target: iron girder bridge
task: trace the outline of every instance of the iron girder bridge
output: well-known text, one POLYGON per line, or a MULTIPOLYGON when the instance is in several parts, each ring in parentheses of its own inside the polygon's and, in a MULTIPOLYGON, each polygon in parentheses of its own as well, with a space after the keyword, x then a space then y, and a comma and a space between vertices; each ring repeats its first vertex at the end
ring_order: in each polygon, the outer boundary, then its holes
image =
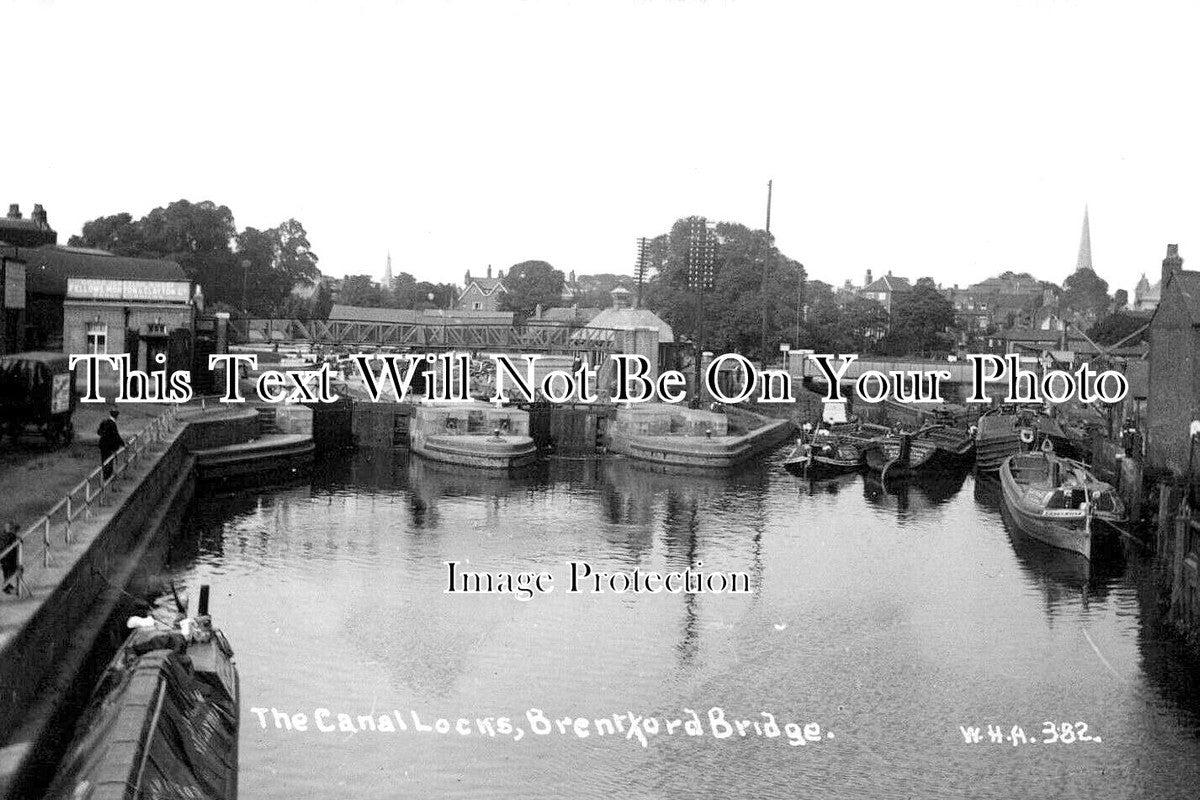
POLYGON ((613 329, 540 324, 517 325, 489 324, 377 322, 334 320, 311 320, 266 318, 230 319, 230 328, 239 343, 303 342, 328 346, 387 348, 417 351, 482 351, 559 354, 585 354, 606 355, 615 351, 619 332, 613 329))

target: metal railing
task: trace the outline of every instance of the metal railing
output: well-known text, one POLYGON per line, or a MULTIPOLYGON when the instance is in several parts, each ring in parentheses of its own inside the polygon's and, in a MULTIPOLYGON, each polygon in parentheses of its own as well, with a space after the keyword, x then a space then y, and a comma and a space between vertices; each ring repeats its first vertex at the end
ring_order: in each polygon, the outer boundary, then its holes
POLYGON ((54 548, 66 549, 72 542, 72 526, 91 517, 96 507, 109 504, 113 494, 119 490, 115 483, 127 481, 129 469, 140 463, 150 448, 168 436, 175 426, 180 410, 180 406, 170 405, 166 410, 126 442, 125 446, 92 471, 73 489, 46 513, 18 534, 15 540, 0 550, 0 563, 3 567, 5 587, 12 586, 18 598, 24 593, 25 569, 40 560, 27 558, 30 544, 41 547, 40 567, 49 569, 54 548))

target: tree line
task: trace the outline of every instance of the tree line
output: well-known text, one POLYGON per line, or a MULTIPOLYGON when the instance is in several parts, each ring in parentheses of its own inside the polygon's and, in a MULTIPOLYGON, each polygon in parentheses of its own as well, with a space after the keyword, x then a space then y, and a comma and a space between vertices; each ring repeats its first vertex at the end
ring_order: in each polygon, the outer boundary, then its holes
POLYGON ((209 201, 195 203, 183 199, 155 209, 138 220, 126 211, 85 222, 80 234, 69 237, 69 246, 97 248, 125 256, 176 260, 190 280, 200 285, 207 306, 259 316, 297 316, 320 317, 329 314, 329 292, 320 285, 319 258, 313 250, 303 225, 293 217, 266 231, 248 227, 238 232, 231 209, 209 201))
MULTIPOLYGON (((716 249, 712 285, 705 291, 704 304, 689 280, 689 248, 694 217, 679 218, 669 230, 649 240, 649 267, 640 302, 670 324, 680 340, 695 340, 703 323, 705 349, 776 359, 781 343, 828 352, 930 356, 953 350, 957 333, 955 308, 931 278, 919 278, 910 291, 893 294, 891 311, 872 299, 843 295, 823 281, 809 281, 803 264, 778 250, 771 234, 732 221, 715 224, 716 249)), ((228 206, 179 199, 136 220, 125 212, 90 220, 68 244, 98 248, 121 255, 173 259, 202 290, 210 308, 215 307, 256 316, 326 318, 332 302, 303 224, 292 218, 264 231, 249 227, 238 231, 228 206)), ((540 309, 573 304, 583 308, 604 308, 618 284, 636 292, 631 274, 580 275, 565 298, 566 274, 544 260, 529 260, 512 265, 505 274, 500 307, 526 320, 540 309)), ((1068 277, 1057 291, 1059 306, 1077 324, 1087 323, 1098 343, 1113 344, 1137 329, 1140 319, 1120 312, 1127 300, 1124 290, 1110 298, 1107 283, 1091 270, 1078 270, 1068 277)), ((389 286, 379 286, 367 275, 348 275, 343 279, 340 302, 351 305, 420 309, 452 309, 460 290, 455 284, 421 281, 402 271, 389 286)), ((1027 274, 1004 273, 1039 284, 1027 274)))

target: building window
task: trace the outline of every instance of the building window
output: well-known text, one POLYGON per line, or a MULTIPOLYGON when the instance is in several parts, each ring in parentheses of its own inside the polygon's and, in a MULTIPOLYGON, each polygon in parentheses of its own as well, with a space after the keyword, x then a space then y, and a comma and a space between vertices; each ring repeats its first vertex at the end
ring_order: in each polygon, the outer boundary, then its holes
POLYGON ((97 322, 88 324, 86 336, 87 336, 87 352, 90 354, 107 354, 107 325, 97 322))
POLYGON ((165 334, 166 330, 165 323, 158 321, 147 324, 148 333, 153 334, 165 334))
POLYGON ((472 305, 473 310, 482 310, 482 303, 478 301, 474 301, 472 305))

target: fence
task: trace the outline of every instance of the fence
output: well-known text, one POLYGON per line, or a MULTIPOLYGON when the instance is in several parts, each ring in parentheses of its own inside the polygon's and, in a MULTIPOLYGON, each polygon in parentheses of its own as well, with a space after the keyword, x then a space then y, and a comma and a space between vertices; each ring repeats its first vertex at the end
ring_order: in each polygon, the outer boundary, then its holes
MULTIPOLYGON (((53 548, 65 549, 71 545, 71 528, 81 517, 89 520, 95 507, 107 505, 116 489, 114 483, 128 479, 127 471, 141 461, 150 447, 166 438, 175 427, 180 407, 170 404, 164 412, 128 440, 123 448, 90 473, 70 492, 45 514, 17 535, 16 539, 0 549, 0 569, 5 587, 12 586, 18 598, 24 593, 25 569, 39 560, 28 560, 29 545, 41 545, 41 568, 49 568, 53 548), (105 467, 111 467, 109 475, 105 476, 105 467)), ((228 406, 201 397, 199 410, 225 410, 228 406)))

